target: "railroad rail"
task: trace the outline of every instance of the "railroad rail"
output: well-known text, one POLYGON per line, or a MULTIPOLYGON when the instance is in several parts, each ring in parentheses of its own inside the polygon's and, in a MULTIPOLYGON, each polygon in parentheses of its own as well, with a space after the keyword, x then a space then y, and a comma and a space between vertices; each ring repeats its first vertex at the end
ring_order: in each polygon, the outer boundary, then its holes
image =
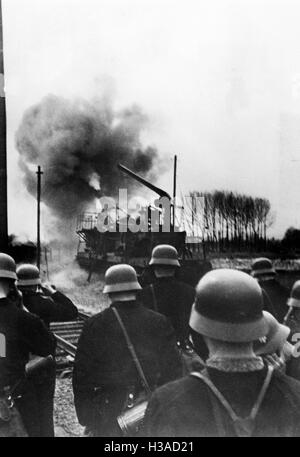
POLYGON ((56 357, 57 367, 57 371, 64 374, 70 372, 73 364, 79 338, 85 321, 91 316, 86 313, 79 311, 77 320, 65 322, 56 322, 51 324, 50 327, 51 331, 53 332, 57 342, 56 357))

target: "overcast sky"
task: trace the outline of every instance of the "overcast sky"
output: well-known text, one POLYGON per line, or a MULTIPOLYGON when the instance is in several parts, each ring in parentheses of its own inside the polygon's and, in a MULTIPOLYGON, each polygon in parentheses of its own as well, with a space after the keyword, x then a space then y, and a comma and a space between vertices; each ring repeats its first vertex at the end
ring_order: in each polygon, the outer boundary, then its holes
MULTIPOLYGON (((90 99, 98 95, 107 86, 113 94, 116 106, 123 106, 134 103, 140 104, 151 120, 144 142, 156 145, 163 155, 169 156, 178 155, 178 177, 179 191, 225 189, 269 198, 276 215, 276 220, 272 233, 280 237, 289 225, 300 227, 300 83, 300 3, 296 1, 191 0, 2 0, 8 128, 9 226, 11 232, 35 234, 35 204, 24 188, 18 168, 14 137, 25 110, 48 94, 62 95, 68 98, 79 96, 90 99)), ((170 170, 157 183, 172 191, 172 175, 170 170)))

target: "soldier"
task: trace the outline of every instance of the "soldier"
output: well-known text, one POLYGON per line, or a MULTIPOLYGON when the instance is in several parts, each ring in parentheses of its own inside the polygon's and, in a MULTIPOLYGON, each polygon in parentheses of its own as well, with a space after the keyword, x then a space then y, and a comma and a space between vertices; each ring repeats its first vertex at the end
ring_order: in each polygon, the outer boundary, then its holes
POLYGON ((266 320, 268 324, 268 332, 266 336, 260 340, 254 343, 254 350, 256 354, 261 356, 268 360, 274 367, 280 369, 285 372, 286 366, 293 354, 293 347, 287 340, 290 333, 290 329, 286 326, 282 324, 280 324, 272 314, 265 311, 263 313, 266 320))
POLYGON ((141 300, 145 306, 162 314, 169 318, 171 323, 175 330, 177 340, 181 348, 185 348, 187 345, 189 330, 188 325, 188 321, 195 294, 194 287, 180 281, 175 277, 176 271, 180 266, 177 250, 173 246, 167 245, 158 245, 153 249, 150 264, 154 270, 155 279, 153 283, 142 290, 141 295, 141 300))
POLYGON ((256 278, 259 284, 265 293, 265 302, 264 309, 274 315, 275 318, 282 324, 286 311, 286 303, 289 296, 289 292, 287 288, 280 284, 276 278, 276 272, 273 266, 271 261, 267 258, 258 258, 253 262, 251 275, 256 278))
POLYGON ((41 283, 39 268, 31 264, 24 264, 18 267, 17 272, 18 279, 17 282, 18 289, 22 292, 24 306, 31 312, 39 316, 49 328, 51 322, 68 321, 75 320, 78 315, 78 311, 76 307, 69 298, 49 285, 41 283))
POLYGON ((294 357, 292 357, 287 368, 287 374, 296 378, 300 380, 300 348, 299 344, 300 340, 300 279, 294 283, 292 288, 290 296, 287 302, 289 308, 284 319, 284 324, 288 326, 290 329, 289 341, 295 345, 294 357))
POLYGON ((300 280, 297 280, 294 284, 291 291, 290 296, 287 301, 288 310, 285 315, 284 320, 284 324, 288 326, 291 330, 290 339, 292 342, 294 334, 300 332, 300 310, 299 312, 300 306, 300 280))
POLYGON ((25 367, 29 360, 30 354, 34 354, 45 357, 53 353, 55 348, 55 340, 43 323, 38 317, 18 307, 14 301, 9 300, 10 290, 14 288, 15 281, 17 278, 15 261, 9 256, 0 252, 0 334, 1 338, 0 371, 0 391, 2 395, 6 387, 9 387, 13 394, 17 398, 15 402, 24 422, 27 433, 31 436, 40 436, 39 407, 35 392, 25 375, 25 367))
POLYGON ((254 344, 255 353, 264 357, 277 369, 298 380, 300 380, 300 361, 298 352, 298 348, 287 341, 290 333, 290 328, 285 325, 279 323, 271 314, 264 311, 264 314, 268 322, 269 328, 268 334, 266 336, 266 341, 259 341, 254 344))
POLYGON ((78 345, 73 374, 74 401, 79 422, 94 436, 121 436, 121 432, 117 422, 117 417, 129 402, 134 402, 143 389, 142 382, 128 345, 124 332, 116 315, 116 310, 124 326, 150 389, 177 378, 181 373, 181 364, 175 341, 174 331, 167 319, 163 316, 142 306, 136 299, 137 293, 141 288, 137 280, 136 272, 131 266, 124 264, 113 266, 107 270, 105 276, 105 286, 103 292, 109 296, 111 303, 110 307, 89 319, 84 326, 78 345))
POLYGON ((160 388, 155 392, 149 403, 145 419, 146 434, 151 437, 164 436, 300 436, 300 383, 275 369, 254 353, 253 342, 267 335, 268 329, 267 321, 263 315, 263 298, 261 289, 255 280, 245 273, 239 271, 219 269, 208 273, 201 279, 196 289, 196 299, 190 316, 190 326, 198 333, 203 335, 209 350, 209 356, 206 362, 206 369, 200 373, 196 372, 160 388))
MULTIPOLYGON (((42 284, 41 282, 39 269, 35 266, 31 264, 23 264, 17 268, 17 288, 21 291, 25 308, 32 313, 40 317, 49 329, 51 322, 67 321, 76 319, 78 314, 78 310, 69 298, 49 285, 42 284)), ((39 373, 31 376, 31 381, 34 388, 40 404, 39 416, 41 427, 41 436, 46 437, 54 437, 53 410, 56 374, 55 363, 40 370, 39 373)))

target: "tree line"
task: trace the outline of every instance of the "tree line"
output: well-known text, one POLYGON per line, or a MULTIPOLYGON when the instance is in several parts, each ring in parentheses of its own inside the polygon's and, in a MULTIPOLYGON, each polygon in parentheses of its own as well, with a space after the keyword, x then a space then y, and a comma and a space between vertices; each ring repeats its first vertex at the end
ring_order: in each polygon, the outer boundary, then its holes
POLYGON ((202 192, 192 191, 188 200, 189 202, 188 232, 203 239, 209 248, 217 251, 236 250, 265 250, 267 243, 267 230, 273 222, 273 216, 269 200, 264 198, 256 198, 235 192, 225 191, 202 192))

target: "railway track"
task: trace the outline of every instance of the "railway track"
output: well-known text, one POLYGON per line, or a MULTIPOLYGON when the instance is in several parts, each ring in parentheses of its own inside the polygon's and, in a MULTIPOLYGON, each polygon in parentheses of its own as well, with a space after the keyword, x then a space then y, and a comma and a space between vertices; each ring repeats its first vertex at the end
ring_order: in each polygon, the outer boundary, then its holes
POLYGON ((54 333, 57 343, 56 354, 57 372, 62 375, 71 372, 74 359, 76 353, 77 345, 84 323, 84 322, 91 316, 87 314, 79 311, 77 320, 73 321, 52 323, 50 326, 51 331, 54 333))

